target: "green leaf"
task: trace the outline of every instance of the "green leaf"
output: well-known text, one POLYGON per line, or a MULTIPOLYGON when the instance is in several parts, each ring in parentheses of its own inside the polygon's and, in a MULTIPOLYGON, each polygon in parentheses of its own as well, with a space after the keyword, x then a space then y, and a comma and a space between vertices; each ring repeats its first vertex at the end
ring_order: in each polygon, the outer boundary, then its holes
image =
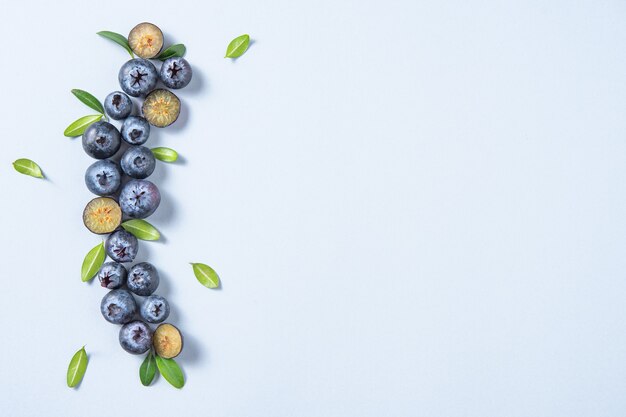
POLYGON ((13 162, 13 166, 16 171, 23 174, 38 178, 44 178, 40 167, 33 161, 25 158, 21 158, 13 162))
POLYGON ((69 364, 67 372, 67 383, 68 387, 76 387, 82 380, 84 376, 87 366, 88 358, 84 346, 74 354, 69 364))
POLYGON ((72 123, 66 128, 64 132, 64 136, 68 137, 72 137, 81 136, 90 125, 100 120, 104 116, 101 114, 96 115, 91 115, 82 117, 72 123))
POLYGON ((160 239, 160 234, 158 230, 148 222, 142 219, 134 219, 123 222, 121 225, 125 230, 131 233, 136 237, 141 240, 154 241, 160 239))
POLYGON ((232 40, 228 46, 225 57, 232 58, 238 58, 245 53, 249 46, 250 38, 248 34, 244 34, 232 40))
POLYGON ((103 37, 113 41, 121 46, 130 54, 131 58, 135 58, 133 52, 129 45, 127 38, 117 33, 109 31, 101 31, 96 33, 103 37))
POLYGON ((170 148, 164 147, 158 147, 150 149, 156 158, 164 162, 175 162, 178 158, 178 153, 174 150, 170 148))
POLYGON ((104 110, 103 106, 98 99, 91 94, 83 90, 77 89, 72 89, 71 91, 78 99, 89 107, 103 114, 104 114, 104 110))
POLYGON ((89 281, 94 278, 94 277, 104 262, 106 257, 104 245, 104 242, 102 242, 96 246, 89 251, 85 257, 81 269, 81 280, 85 282, 89 281))
POLYGON ((174 359, 166 359, 156 355, 156 364, 161 375, 173 386, 180 389, 184 386, 184 376, 180 368, 174 359))
POLYGON ((160 53, 155 59, 163 61, 169 58, 174 57, 183 57, 186 52, 186 48, 184 44, 176 44, 170 46, 160 53))
POLYGON ((208 288, 216 288, 219 286, 220 282, 218 274, 210 267, 208 265, 200 263, 191 263, 195 275, 197 279, 200 283, 208 288))
POLYGON ((144 386, 149 386, 152 382, 156 374, 156 363, 155 358, 152 352, 150 351, 143 362, 140 367, 139 374, 141 382, 144 386))

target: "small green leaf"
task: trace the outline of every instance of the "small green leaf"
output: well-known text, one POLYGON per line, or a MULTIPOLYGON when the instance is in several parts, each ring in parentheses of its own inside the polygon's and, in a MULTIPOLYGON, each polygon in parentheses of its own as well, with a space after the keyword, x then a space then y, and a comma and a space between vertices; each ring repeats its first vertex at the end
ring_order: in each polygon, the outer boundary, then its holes
POLYGON ((156 364, 161 375, 173 386, 180 389, 184 386, 184 376, 180 368, 174 359, 166 359, 156 355, 156 364))
POLYGON ((136 237, 141 240, 154 241, 160 239, 160 234, 158 230, 148 222, 142 219, 134 219, 123 222, 121 225, 125 230, 131 233, 136 237))
POLYGON ((82 117, 72 123, 66 128, 64 132, 64 136, 68 137, 72 137, 81 136, 90 125, 100 120, 103 116, 101 113, 96 115, 91 115, 82 117))
POLYGON ((156 363, 155 358, 151 350, 143 362, 140 367, 139 373, 141 382, 144 386, 149 386, 152 382, 155 376, 156 372, 156 363))
POLYGON ((84 376, 87 366, 88 358, 84 346, 74 354, 69 364, 67 372, 67 383, 68 387, 76 387, 82 380, 84 376))
POLYGON ((238 58, 245 53, 249 46, 250 38, 248 34, 244 34, 232 40, 228 46, 225 57, 232 58, 238 58))
POLYGON ((44 178, 44 177, 40 168, 34 161, 25 158, 21 158, 16 160, 13 164, 14 169, 18 172, 27 175, 38 178, 44 178))
POLYGON ((186 48, 184 44, 176 44, 170 46, 160 53, 155 59, 163 61, 169 58, 174 57, 183 57, 186 52, 186 48))
POLYGON ((195 275, 197 279, 200 283, 208 288, 216 288, 219 286, 220 282, 218 274, 210 267, 208 265, 200 263, 191 263, 195 275))
POLYGON ((89 251, 85 257, 81 269, 81 280, 85 282, 89 281, 94 278, 94 277, 104 262, 106 257, 104 245, 104 242, 102 242, 96 246, 89 251))
POLYGON ((98 99, 91 94, 83 90, 77 89, 72 89, 71 91, 78 99, 89 107, 103 114, 104 114, 104 110, 103 106, 98 99))
POLYGON ((164 162, 175 162, 178 158, 178 153, 174 150, 170 148, 164 147, 158 147, 150 149, 156 158, 164 162))
POLYGON ((134 58, 134 55, 129 45, 127 38, 117 33, 109 31, 101 31, 96 33, 103 37, 113 41, 121 46, 130 54, 131 58, 134 58))

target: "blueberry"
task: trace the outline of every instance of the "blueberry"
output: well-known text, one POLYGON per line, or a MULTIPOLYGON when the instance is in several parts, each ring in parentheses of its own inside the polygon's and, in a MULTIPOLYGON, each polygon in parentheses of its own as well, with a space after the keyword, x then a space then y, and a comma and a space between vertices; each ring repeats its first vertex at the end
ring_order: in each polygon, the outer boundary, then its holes
POLYGON ((142 262, 133 266, 129 271, 127 286, 130 291, 141 296, 147 296, 153 293, 159 285, 160 278, 158 272, 154 266, 147 262, 142 262))
POLYGON ((122 92, 118 91, 111 93, 105 98, 104 103, 104 107, 105 111, 111 118, 115 120, 119 120, 123 119, 127 117, 131 114, 133 108, 133 104, 129 96, 122 92))
POLYGON ((119 334, 119 342, 123 349, 128 352, 134 354, 140 354, 144 353, 150 349, 152 344, 152 331, 147 324, 138 320, 130 322, 121 327, 119 334))
POLYGON ((126 262, 132 262, 137 255, 138 247, 138 241, 135 236, 125 230, 118 230, 110 234, 105 243, 105 250, 108 256, 117 262, 125 263, 126 262))
POLYGON ((150 323, 160 323, 164 321, 168 317, 170 312, 170 308, 168 303, 166 299, 158 295, 152 295, 147 297, 141 307, 139 312, 142 318, 146 321, 150 323))
POLYGON ((120 194, 119 201, 122 212, 128 216, 134 218, 145 218, 151 215, 156 210, 160 203, 161 198, 160 193, 156 185, 147 180, 132 180, 123 186, 120 194))
POLYGON ((192 77, 192 70, 187 60, 181 57, 173 57, 164 61, 160 69, 159 76, 164 85, 173 89, 179 89, 188 85, 192 77))
POLYGON ((156 167, 156 160, 153 153, 149 148, 142 146, 130 146, 123 155, 121 161, 121 167, 124 172, 125 173, 132 178, 143 179, 151 175, 156 167))
POLYGON ((161 128, 169 126, 176 121, 180 114, 181 104, 179 99, 175 94, 168 90, 159 88, 154 90, 147 95, 142 105, 142 114, 151 125, 161 128))
POLYGON ((158 80, 158 74, 154 65, 149 60, 138 58, 127 61, 121 68, 118 75, 119 82, 123 91, 129 95, 135 97, 143 96, 155 88, 158 80))
POLYGON ((127 279, 128 270, 121 264, 116 262, 107 262, 102 265, 97 275, 102 287, 110 289, 117 289, 124 285, 127 279))
POLYGON ((122 324, 127 323, 132 320, 137 310, 137 306, 134 298, 129 291, 121 289, 115 289, 106 294, 103 298, 101 304, 101 312, 104 318, 111 323, 116 324, 122 324))
POLYGON ((85 182, 88 189, 93 193, 100 196, 105 196, 117 192, 121 185, 122 174, 120 168, 117 163, 107 159, 98 161, 89 166, 85 174, 85 182))
POLYGON ((106 234, 114 232, 121 224, 123 216, 121 208, 117 202, 113 198, 107 197, 96 197, 87 204, 83 212, 83 222, 87 229, 93 233, 98 234, 106 234))
POLYGON ((124 122, 121 128, 121 136, 126 142, 132 145, 142 145, 147 141, 150 133, 150 125, 145 118, 138 116, 129 116, 124 122))
POLYGON ((177 356, 181 353, 184 344, 182 335, 178 328, 169 323, 164 323, 157 326, 157 327, 153 334, 153 344, 156 354, 162 358, 168 359, 169 358, 173 358, 177 356))
POLYGON ((107 122, 101 121, 92 124, 87 128, 82 137, 82 144, 85 151, 88 155, 96 159, 105 159, 114 155, 119 149, 121 145, 120 134, 116 127, 107 122))
POLYGON ((164 40, 163 33, 155 24, 144 22, 135 26, 130 32, 127 38, 128 39, 128 43, 133 53, 142 58, 149 59, 154 58, 158 55, 162 48, 164 40))

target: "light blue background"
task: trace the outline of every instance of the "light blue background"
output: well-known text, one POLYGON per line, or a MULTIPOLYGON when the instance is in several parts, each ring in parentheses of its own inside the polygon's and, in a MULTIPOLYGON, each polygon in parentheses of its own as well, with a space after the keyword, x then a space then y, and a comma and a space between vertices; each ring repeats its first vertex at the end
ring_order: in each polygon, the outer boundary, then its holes
POLYGON ((296 1, 152 1, 126 2, 4 2, 0 32, 3 40, 0 175, 0 254, 0 319, 2 323, 0 401, 5 416, 157 415, 162 416, 477 416, 613 417, 626 414, 626 199, 626 3, 622 1, 296 1), (90 196, 81 178, 90 161, 78 141, 61 136, 66 124, 90 111, 69 94, 71 88, 84 88, 101 98, 118 87, 115 76, 127 53, 94 33, 106 29, 124 33, 144 19, 161 25, 170 41, 186 43, 196 77, 189 90, 179 93, 185 109, 176 128, 156 132, 149 143, 177 149, 185 163, 158 167, 153 177, 163 190, 163 204, 151 220, 165 234, 165 243, 143 243, 138 257, 155 263, 164 278, 160 290, 173 304, 172 320, 186 333, 187 347, 180 360, 187 377, 187 387, 178 392, 160 379, 150 388, 141 387, 137 373, 141 358, 128 355, 117 344, 117 329, 100 317, 101 287, 80 283, 79 270, 85 252, 99 241, 81 225, 81 213, 90 196), (75 391, 64 386, 67 362, 84 343, 91 358, 83 384, 75 391), (221 275, 224 289, 212 292, 196 283, 189 261, 210 263, 221 275), (11 161, 26 156, 40 163, 50 181, 40 181, 14 173, 11 161), (228 41, 245 32, 256 41, 236 63, 222 58, 228 41))

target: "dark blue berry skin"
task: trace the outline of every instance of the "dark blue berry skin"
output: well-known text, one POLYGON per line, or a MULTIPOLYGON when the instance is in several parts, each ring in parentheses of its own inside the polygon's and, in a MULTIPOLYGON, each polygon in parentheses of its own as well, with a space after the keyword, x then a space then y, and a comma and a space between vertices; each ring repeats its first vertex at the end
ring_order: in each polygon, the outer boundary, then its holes
POLYGON ((117 289, 121 287, 126 283, 128 272, 126 268, 122 264, 115 262, 107 262, 102 265, 97 275, 102 287, 109 289, 117 289))
POLYGON ((142 219, 148 217, 156 210, 160 203, 161 197, 158 188, 151 182, 147 180, 132 180, 123 186, 119 198, 119 202, 122 212, 128 216, 134 218, 142 219))
POLYGON ((140 179, 146 178, 152 174, 156 165, 156 160, 153 153, 149 148, 142 146, 130 146, 123 155, 120 162, 123 172, 127 175, 133 178, 140 179))
POLYGON ((132 112, 133 108, 133 104, 129 96, 122 92, 117 91, 112 93, 111 93, 105 98, 104 103, 104 109, 108 116, 115 120, 120 120, 125 118, 129 116, 132 112))
POLYGON ((104 318, 111 323, 116 324, 122 324, 130 322, 134 317, 137 311, 137 306, 134 298, 129 291, 121 289, 115 289, 106 294, 103 298, 101 304, 101 312, 104 318))
POLYGON ((138 116, 129 116, 124 122, 121 128, 121 136, 126 142, 132 145, 142 145, 147 141, 150 133, 150 125, 145 118, 138 116))
POLYGON ((164 85, 172 89, 178 89, 186 87, 192 79, 192 70, 187 60, 181 57, 173 57, 164 61, 159 72, 159 76, 164 85))
POLYGON ((88 155, 96 159, 105 159, 111 157, 119 150, 121 143, 120 134, 116 127, 109 123, 103 121, 99 121, 92 124, 87 128, 82 137, 82 144, 85 151, 88 155))
POLYGON ((142 296, 147 296, 152 294, 157 289, 160 280, 158 272, 154 266, 147 262, 142 262, 135 265, 130 268, 127 283, 128 289, 135 294, 142 296))
POLYGON ((113 194, 118 191, 121 185, 122 174, 118 164, 110 160, 100 160, 89 166, 85 174, 85 182, 88 189, 93 193, 99 196, 104 196, 113 194))
POLYGON ((120 344, 124 350, 132 354, 140 354, 144 353, 150 349, 152 345, 152 338, 153 332, 147 324, 138 320, 130 322, 121 327, 119 334, 119 340, 120 344))
POLYGON ((164 321, 169 316, 170 312, 170 308, 168 303, 166 299, 158 295, 151 295, 146 298, 144 302, 141 306, 139 312, 141 317, 146 321, 150 323, 160 323, 164 321))
POLYGON ((125 230, 120 229, 110 234, 105 243, 105 250, 108 256, 115 261, 121 263, 132 262, 136 256, 138 251, 138 241, 135 236, 125 230))
POLYGON ((118 75, 118 79, 121 87, 124 92, 131 96, 136 97, 144 96, 156 87, 158 79, 158 74, 154 65, 149 60, 138 58, 127 61, 121 68, 118 75))

